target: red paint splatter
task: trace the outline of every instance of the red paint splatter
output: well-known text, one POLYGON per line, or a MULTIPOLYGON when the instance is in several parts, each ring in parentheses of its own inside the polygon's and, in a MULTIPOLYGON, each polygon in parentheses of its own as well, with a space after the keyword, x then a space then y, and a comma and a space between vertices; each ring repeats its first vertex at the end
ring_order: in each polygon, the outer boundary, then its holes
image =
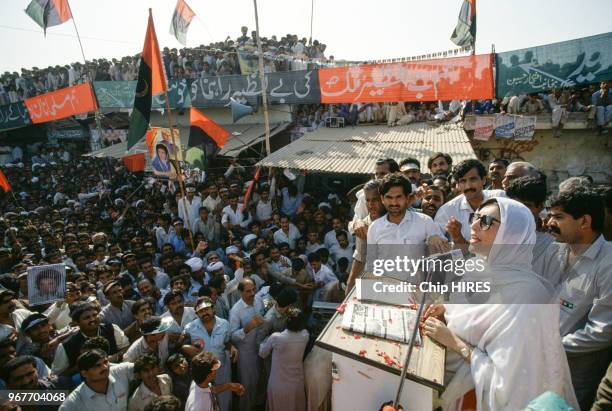
POLYGON ((354 338, 357 339, 361 339, 361 336, 359 335, 354 335, 354 338))
POLYGON ((384 354, 383 358, 385 362, 388 366, 394 366, 396 364, 394 360, 386 354, 384 354))
POLYGON ((360 350, 359 352, 359 356, 364 357, 365 357, 366 353, 366 350, 360 350))
POLYGON ((340 313, 344 313, 346 309, 346 303, 343 303, 339 305, 336 309, 336 311, 340 313))

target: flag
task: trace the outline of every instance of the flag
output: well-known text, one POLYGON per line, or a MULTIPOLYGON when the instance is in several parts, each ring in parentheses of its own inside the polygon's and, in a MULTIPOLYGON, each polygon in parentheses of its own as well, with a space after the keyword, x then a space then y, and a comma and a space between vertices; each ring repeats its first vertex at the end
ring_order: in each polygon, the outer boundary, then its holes
POLYGON ((190 111, 190 135, 188 145, 189 147, 198 146, 208 141, 214 143, 217 147, 222 148, 229 138, 230 134, 227 130, 206 116, 196 108, 192 107, 190 111))
POLYGON ((259 180, 261 167, 258 167, 251 183, 248 188, 244 198, 242 211, 244 212, 246 210, 251 194, 253 188, 256 182, 259 180))
POLYGON ((2 188, 5 193, 6 193, 11 190, 11 187, 4 173, 0 169, 0 188, 2 188))
POLYGON ((155 31, 151 10, 149 8, 149 17, 147 30, 143 49, 141 57, 137 83, 133 107, 129 122, 129 130, 127 140, 127 148, 128 150, 141 140, 145 135, 149 125, 152 102, 152 96, 158 94, 167 90, 167 84, 163 67, 163 62, 159 50, 159 46, 155 31))
POLYGON ((464 0, 460 12, 457 25, 452 34, 451 39, 457 46, 461 47, 470 46, 474 49, 476 37, 476 0, 464 0))
POLYGON ((187 31, 191 21, 195 15, 195 14, 187 4, 184 0, 178 0, 176 6, 171 23, 170 32, 181 44, 186 45, 186 39, 187 31))
POLYGON ((64 23, 72 18, 70 7, 67 0, 32 0, 24 12, 31 18, 43 29, 45 34, 47 28, 64 23))

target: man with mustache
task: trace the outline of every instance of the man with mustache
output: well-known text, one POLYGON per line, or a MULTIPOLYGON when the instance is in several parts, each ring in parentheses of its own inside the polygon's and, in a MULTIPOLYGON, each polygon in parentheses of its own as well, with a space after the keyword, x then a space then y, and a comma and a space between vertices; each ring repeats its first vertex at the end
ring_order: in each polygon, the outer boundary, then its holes
POLYGON ((77 370, 77 358, 85 341, 91 337, 101 336, 107 339, 110 347, 109 354, 114 362, 120 362, 125 351, 129 346, 129 341, 117 324, 101 324, 100 320, 98 307, 90 303, 81 303, 73 308, 71 315, 72 321, 78 325, 79 331, 58 346, 55 355, 52 366, 52 370, 54 374, 72 376, 77 370))
POLYGON ((423 191, 421 203, 421 212, 425 214, 434 219, 438 210, 444 203, 445 196, 443 191, 439 187, 432 185, 428 185, 423 187, 423 191))
POLYGON ((581 409, 590 410, 597 387, 612 358, 612 273, 612 243, 605 240, 602 234, 604 226, 604 206, 601 196, 592 189, 578 188, 558 195, 550 199, 547 227, 556 241, 547 248, 542 265, 534 268, 536 272, 552 283, 558 293, 560 305, 560 329, 563 343, 568 359, 574 388, 581 409))
MULTIPOLYGON (((0 292, 0 332, 4 337, 20 331, 20 327, 23 320, 33 313, 30 311, 22 308, 18 308, 17 301, 15 298, 15 293, 7 289, 2 289, 0 292)), ((19 351, 23 345, 27 342, 23 333, 19 333, 17 338, 16 349, 19 351)))
POLYGON ((489 165, 489 174, 490 184, 486 189, 503 189, 502 182, 504 176, 509 163, 504 159, 494 159, 489 165))
POLYGON ((439 225, 442 230, 447 232, 454 243, 458 245, 467 247, 470 234, 470 225, 475 212, 482 203, 487 200, 494 197, 505 196, 504 190, 483 190, 487 173, 485 166, 478 159, 468 159, 457 164, 453 169, 453 176, 457 183, 458 190, 462 193, 454 198, 439 209, 435 217, 435 222, 439 225))
POLYGON ((98 348, 85 352, 78 357, 77 365, 83 381, 68 397, 59 408, 62 411, 95 411, 99 410, 114 411, 123 411, 128 409, 129 389, 130 381, 134 380, 134 363, 110 364, 106 353, 98 348))
POLYGON ((452 168, 452 159, 450 155, 442 152, 432 154, 428 160, 428 168, 432 176, 439 175, 449 176, 450 172, 452 168))

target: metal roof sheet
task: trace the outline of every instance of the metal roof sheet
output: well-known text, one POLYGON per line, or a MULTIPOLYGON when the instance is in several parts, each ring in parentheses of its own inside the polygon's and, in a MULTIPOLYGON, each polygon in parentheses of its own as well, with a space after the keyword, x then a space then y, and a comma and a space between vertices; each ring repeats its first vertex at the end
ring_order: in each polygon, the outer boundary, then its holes
POLYGON ((450 154, 454 163, 470 158, 477 158, 464 129, 460 124, 442 124, 416 123, 411 125, 394 127, 380 126, 364 126, 337 128, 323 128, 309 134, 271 154, 259 163, 264 166, 299 169, 332 173, 369 174, 373 173, 376 160, 382 158, 393 158, 398 161, 411 156, 421 162, 421 171, 426 172, 427 161, 430 155, 436 152, 444 152, 450 154))

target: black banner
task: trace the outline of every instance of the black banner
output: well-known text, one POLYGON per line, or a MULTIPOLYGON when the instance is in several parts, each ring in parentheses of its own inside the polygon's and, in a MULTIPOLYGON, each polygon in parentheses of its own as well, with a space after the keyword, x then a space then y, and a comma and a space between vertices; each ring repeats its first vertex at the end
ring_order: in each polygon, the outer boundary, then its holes
POLYGON ((31 124, 29 113, 23 101, 19 101, 19 102, 7 104, 0 107, 0 131, 8 130, 16 128, 24 127, 31 124))

